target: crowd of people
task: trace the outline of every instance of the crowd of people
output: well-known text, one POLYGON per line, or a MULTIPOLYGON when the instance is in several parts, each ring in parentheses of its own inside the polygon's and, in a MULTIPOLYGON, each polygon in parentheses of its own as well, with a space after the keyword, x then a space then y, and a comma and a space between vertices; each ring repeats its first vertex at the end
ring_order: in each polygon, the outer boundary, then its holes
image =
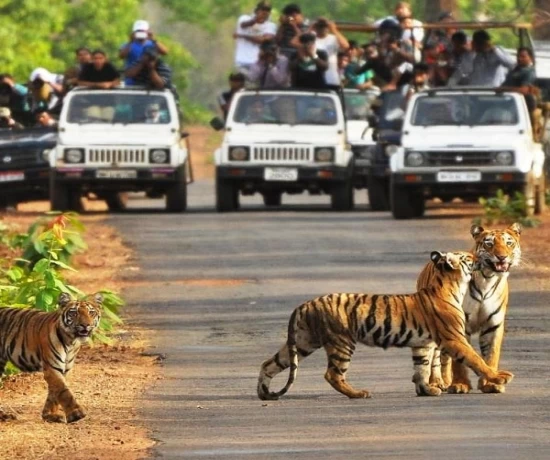
MULTIPOLYGON (((285 88, 329 89, 352 88, 360 90, 376 87, 383 91, 392 90, 408 84, 412 92, 433 87, 462 85, 497 88, 524 93, 530 109, 534 108, 536 90, 534 86, 536 77, 532 49, 519 47, 516 60, 500 47, 495 46, 487 30, 476 30, 470 38, 464 31, 453 29, 449 24, 438 30, 424 31, 422 22, 414 18, 409 2, 397 2, 393 15, 375 21, 376 31, 371 40, 361 44, 344 36, 334 22, 325 18, 309 21, 298 4, 288 4, 282 9, 278 26, 270 20, 271 6, 268 1, 260 1, 252 14, 239 17, 234 37, 236 42, 234 68, 229 77, 230 89, 220 95, 219 104, 225 116, 233 94, 245 87, 258 89, 285 88)), ((451 12, 444 12, 438 20, 442 25, 456 22, 451 12)))
POLYGON ((158 89, 173 89, 171 78, 171 70, 161 57, 169 53, 167 47, 156 39, 147 21, 138 19, 133 25, 128 41, 120 48, 118 57, 123 61, 122 68, 110 62, 105 51, 99 49, 91 50, 86 47, 80 47, 75 51, 76 63, 66 70, 65 74, 55 74, 44 68, 33 69, 26 84, 18 83, 11 74, 0 74, 0 129, 19 129, 32 126, 48 127, 55 126, 57 122, 55 116, 60 112, 64 96, 75 87, 107 89, 119 86, 122 80, 125 86, 141 86, 158 89))

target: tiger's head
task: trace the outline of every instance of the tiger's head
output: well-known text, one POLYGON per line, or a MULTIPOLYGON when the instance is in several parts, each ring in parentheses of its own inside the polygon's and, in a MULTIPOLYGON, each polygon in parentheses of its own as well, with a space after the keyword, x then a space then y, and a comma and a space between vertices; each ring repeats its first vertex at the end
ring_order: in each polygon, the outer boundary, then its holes
POLYGON ((520 262, 521 256, 520 240, 521 228, 521 224, 515 223, 502 230, 485 230, 482 226, 473 225, 471 228, 471 234, 475 241, 474 253, 478 256, 482 270, 486 270, 497 273, 508 273, 511 267, 517 266, 520 262))
POLYGON ((476 255, 465 251, 450 252, 444 253, 437 251, 433 251, 430 257, 436 268, 443 276, 446 279, 460 283, 468 284, 471 279, 474 270, 476 270, 480 268, 476 255))
POLYGON ((66 292, 59 295, 58 304, 61 310, 61 324, 66 333, 71 337, 83 341, 89 338, 99 323, 101 316, 101 305, 103 301, 103 297, 100 293, 96 293, 91 300, 73 300, 66 292))

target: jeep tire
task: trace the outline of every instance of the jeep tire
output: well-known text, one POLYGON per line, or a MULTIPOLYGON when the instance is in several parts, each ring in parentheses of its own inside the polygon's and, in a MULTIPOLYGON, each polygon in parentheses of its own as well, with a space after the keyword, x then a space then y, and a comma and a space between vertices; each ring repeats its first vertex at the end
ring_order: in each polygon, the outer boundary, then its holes
POLYGON ((218 212, 229 212, 236 211, 239 206, 239 190, 232 181, 224 178, 216 177, 216 208, 218 212))
POLYGON ((55 180, 55 172, 50 173, 50 206, 52 211, 73 211, 80 212, 83 210, 80 193, 76 190, 71 188, 66 185, 55 180))
POLYGON ((128 198, 127 193, 122 192, 116 193, 118 192, 107 193, 104 198, 110 212, 120 212, 125 210, 128 198))
POLYGON ((367 193, 371 211, 387 211, 390 209, 389 196, 389 185, 387 177, 381 177, 369 173, 367 183, 367 193))
POLYGON ((176 172, 176 182, 169 187, 166 192, 166 211, 173 213, 177 213, 184 212, 187 207, 187 184, 185 170, 185 165, 181 165, 176 172))
POLYGON ((401 185, 391 184, 390 199, 392 215, 396 219, 408 219, 420 217, 424 214, 425 208, 425 201, 421 190, 413 187, 405 187, 401 185))
POLYGON ((277 191, 267 191, 263 193, 263 199, 265 206, 271 207, 280 206, 282 202, 282 193, 277 191))
POLYGON ((348 211, 353 209, 354 205, 354 194, 353 185, 351 180, 345 180, 347 181, 338 182, 333 185, 331 192, 331 206, 333 210, 338 211, 348 211))

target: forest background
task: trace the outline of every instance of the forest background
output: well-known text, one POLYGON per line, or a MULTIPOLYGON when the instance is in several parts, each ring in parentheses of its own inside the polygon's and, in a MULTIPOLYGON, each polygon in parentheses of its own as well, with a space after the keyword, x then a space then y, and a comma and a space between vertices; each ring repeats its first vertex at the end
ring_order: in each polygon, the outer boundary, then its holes
MULTIPOLYGON (((167 60, 174 72, 174 81, 181 96, 187 121, 205 121, 216 108, 216 96, 226 85, 227 76, 232 68, 234 49, 233 33, 238 16, 251 13, 258 0, 49 0, 0 0, 0 40, 3 44, 0 56, 0 73, 12 73, 19 83, 25 83, 34 67, 44 67, 55 73, 61 73, 74 62, 74 50, 80 46, 103 49, 117 67, 122 65, 117 56, 119 47, 128 40, 132 24, 137 19, 148 19, 155 34, 171 49, 167 60)), ((433 21, 441 11, 453 11, 457 19, 465 20, 531 21, 535 26, 535 37, 550 39, 550 0, 411 0, 415 18, 425 21, 433 21)), ((306 17, 312 19, 322 16, 335 20, 368 23, 392 13, 394 0, 297 0, 306 17)), ((272 20, 278 22, 280 11, 290 0, 273 0, 272 20)), ((371 38, 365 34, 354 34, 362 44, 371 38)))

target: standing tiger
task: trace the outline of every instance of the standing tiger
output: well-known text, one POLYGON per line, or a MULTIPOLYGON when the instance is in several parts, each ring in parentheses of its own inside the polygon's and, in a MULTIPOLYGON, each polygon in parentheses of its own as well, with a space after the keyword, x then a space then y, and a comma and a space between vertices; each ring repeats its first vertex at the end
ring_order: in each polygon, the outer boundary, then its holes
MULTIPOLYGON (((482 226, 472 225, 470 232, 475 241, 474 251, 481 269, 473 274, 468 293, 465 297, 463 307, 466 319, 466 331, 469 342, 471 334, 479 333, 480 349, 485 362, 492 368, 498 367, 504 331, 504 324, 508 302, 508 277, 510 268, 520 264, 521 254, 520 242, 521 224, 515 223, 504 230, 486 230, 482 226)), ((435 350, 433 357, 430 382, 433 387, 445 389, 450 393, 467 393, 472 389, 467 370, 462 363, 453 361, 451 370, 451 359, 445 355, 440 356, 439 350, 435 350)), ((480 377, 477 388, 485 393, 502 393, 506 390, 504 384, 497 384, 480 377)), ((421 289, 431 284, 430 277, 422 273, 417 282, 417 289, 421 289)), ((413 360, 417 361, 421 357, 430 354, 424 349, 413 349, 413 360)))
POLYGON ((100 293, 95 294, 92 301, 83 300, 79 301, 72 300, 68 294, 62 293, 58 300, 59 309, 48 313, 32 309, 0 308, 0 377, 3 373, 8 360, 24 372, 36 372, 42 370, 48 386, 48 395, 42 413, 42 418, 49 422, 75 422, 85 417, 85 413, 67 386, 65 376, 72 368, 81 344, 89 338, 99 323, 103 299, 100 293))
MULTIPOLYGON (((358 341, 368 346, 389 347, 426 347, 438 345, 459 362, 464 362, 489 382, 500 384, 509 382, 514 376, 508 372, 495 370, 487 366, 467 341, 464 328, 464 316, 461 305, 467 290, 473 271, 477 264, 473 255, 467 252, 446 253, 432 252, 430 265, 432 272, 433 284, 413 294, 407 295, 331 294, 305 302, 294 310, 289 320, 287 341, 275 355, 262 364, 258 381, 257 392, 260 400, 277 399, 288 391, 296 378, 298 362, 323 346, 329 359, 325 378, 334 389, 351 398, 367 398, 371 394, 366 390, 356 390, 344 379, 358 341), (290 366, 290 375, 284 388, 277 392, 270 392, 269 385, 273 377, 290 366)), ((415 363, 415 369, 420 377, 415 382, 417 393, 432 390, 429 384, 429 366, 426 368, 415 363)))

